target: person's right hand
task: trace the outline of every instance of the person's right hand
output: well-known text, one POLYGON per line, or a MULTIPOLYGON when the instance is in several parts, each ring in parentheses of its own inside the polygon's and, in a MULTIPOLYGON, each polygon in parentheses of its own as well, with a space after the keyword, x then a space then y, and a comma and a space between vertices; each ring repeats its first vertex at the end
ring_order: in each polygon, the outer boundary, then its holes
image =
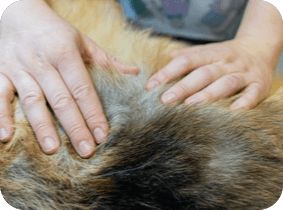
POLYGON ((0 140, 6 142, 10 140, 13 134, 12 109, 11 105, 16 91, 20 98, 27 117, 35 133, 42 150, 47 154, 53 154, 60 148, 60 142, 52 122, 50 114, 46 104, 47 100, 66 131, 75 149, 82 158, 90 157, 95 151, 94 136, 98 144, 106 140, 108 129, 107 122, 97 95, 84 65, 85 60, 90 60, 103 67, 114 65, 120 72, 135 74, 139 71, 137 67, 126 66, 104 51, 94 42, 74 28, 73 26, 57 15, 42 0, 27 0, 14 3, 4 13, 1 20, 2 28, 2 35, 0 43, 0 140))

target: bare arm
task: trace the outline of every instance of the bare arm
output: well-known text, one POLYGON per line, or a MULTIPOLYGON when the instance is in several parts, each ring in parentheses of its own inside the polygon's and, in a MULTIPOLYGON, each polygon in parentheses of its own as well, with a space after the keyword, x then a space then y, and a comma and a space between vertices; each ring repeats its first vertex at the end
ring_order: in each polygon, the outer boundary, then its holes
POLYGON ((272 67, 271 71, 275 69, 282 51, 283 45, 283 21, 281 16, 279 12, 276 7, 269 3, 265 1, 261 0, 249 0, 242 22, 237 33, 236 38, 245 37, 249 37, 255 40, 252 46, 259 51, 264 58, 270 60, 272 67))
POLYGON ((231 105, 231 109, 248 109, 252 108, 269 95, 272 82, 272 72, 276 67, 279 60, 283 45, 283 23, 279 12, 273 5, 261 0, 250 0, 248 4, 241 24, 236 37, 232 40, 223 42, 197 46, 178 50, 173 50, 169 55, 173 59, 167 66, 151 77, 147 83, 146 89, 150 90, 159 85, 172 82, 180 76, 190 73, 179 82, 163 94, 161 99, 163 103, 171 103, 185 100, 185 103, 193 105, 204 102, 212 102, 224 97, 230 96, 243 89, 243 95, 231 105))
POLYGON ((53 154, 59 149, 60 145, 59 139, 52 123, 51 117, 46 105, 47 100, 65 129, 79 155, 85 158, 91 156, 95 149, 94 138, 98 144, 106 140, 108 129, 108 125, 98 98, 84 64, 84 59, 91 60, 102 66, 113 64, 118 69, 125 73, 138 73, 138 68, 123 65, 104 51, 94 42, 52 11, 43 0, 21 0, 8 7, 1 18, 2 30, 2 36, 0 42, 0 131, 0 141, 9 141, 13 135, 11 103, 15 92, 18 92, 28 119, 35 133, 43 151, 48 154, 53 154))

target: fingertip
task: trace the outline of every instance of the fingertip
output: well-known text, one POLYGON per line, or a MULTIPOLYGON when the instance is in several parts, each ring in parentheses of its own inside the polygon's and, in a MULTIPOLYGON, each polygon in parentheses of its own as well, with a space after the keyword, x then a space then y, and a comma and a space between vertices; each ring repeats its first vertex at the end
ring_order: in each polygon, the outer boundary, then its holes
POLYGON ((138 67, 134 66, 132 66, 126 65, 119 61, 114 57, 112 59, 112 63, 116 69, 122 73, 127 74, 137 75, 139 72, 140 71, 138 67))
POLYGON ((241 110, 242 108, 242 107, 238 105, 233 105, 233 103, 230 107, 231 112, 232 111, 237 110, 241 110))
POLYGON ((125 69, 126 70, 122 73, 128 74, 135 75, 139 74, 140 69, 138 67, 132 66, 126 66, 125 69))
POLYGON ((205 102, 203 101, 202 101, 197 98, 189 98, 185 100, 184 103, 185 106, 189 105, 193 106, 191 105, 196 105, 202 103, 200 102, 205 102))
POLYGON ((12 128, 7 128, 1 127, 0 130, 0 141, 2 142, 6 142, 10 141, 14 133, 14 129, 12 128))
POLYGON ((139 74, 140 69, 138 67, 132 66, 131 65, 132 71, 131 69, 132 72, 131 73, 135 75, 139 74))
POLYGON ((159 85, 158 81, 154 80, 150 80, 152 81, 148 81, 146 85, 146 90, 148 90, 149 91, 154 89, 159 86, 159 85))
POLYGON ((106 141, 107 139, 108 132, 106 131, 109 129, 105 130, 107 129, 103 129, 99 127, 97 128, 95 128, 93 133, 96 141, 99 145, 100 144, 106 141))
POLYGON ((178 97, 176 96, 177 95, 171 92, 167 92, 163 94, 161 98, 161 102, 164 104, 170 104, 176 102, 178 97))
POLYGON ((250 106, 244 102, 242 101, 245 100, 241 98, 239 99, 233 103, 232 104, 230 107, 231 112, 232 111, 241 110, 248 110, 254 107, 250 106))
POLYGON ((77 151, 79 155, 83 158, 88 158, 92 156, 95 152, 95 145, 93 144, 91 144, 87 141, 84 140, 82 141, 78 144, 78 148, 77 151))
POLYGON ((49 137, 45 138, 41 143, 41 147, 43 152, 48 155, 52 155, 56 153, 59 149, 61 145, 59 140, 55 138, 49 137))
POLYGON ((230 107, 230 110, 248 110, 252 109, 260 102, 257 97, 252 97, 251 95, 247 94, 245 95, 244 95, 233 103, 232 104, 230 107))

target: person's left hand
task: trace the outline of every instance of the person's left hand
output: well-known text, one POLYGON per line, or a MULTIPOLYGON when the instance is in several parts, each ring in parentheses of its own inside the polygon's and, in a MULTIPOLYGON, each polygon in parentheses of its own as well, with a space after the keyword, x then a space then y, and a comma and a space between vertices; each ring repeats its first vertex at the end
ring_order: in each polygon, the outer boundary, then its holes
POLYGON ((146 89, 150 90, 160 85, 172 82, 179 77, 188 74, 162 95, 161 101, 166 104, 185 100, 185 104, 195 105, 204 102, 213 102, 217 100, 235 94, 244 88, 243 95, 232 104, 230 109, 250 109, 256 106, 262 100, 268 97, 272 82, 272 72, 276 67, 276 62, 268 60, 258 49, 254 41, 248 38, 239 38, 233 40, 217 43, 196 46, 178 50, 170 51, 169 56, 174 59, 165 67, 150 78, 146 85, 146 89))

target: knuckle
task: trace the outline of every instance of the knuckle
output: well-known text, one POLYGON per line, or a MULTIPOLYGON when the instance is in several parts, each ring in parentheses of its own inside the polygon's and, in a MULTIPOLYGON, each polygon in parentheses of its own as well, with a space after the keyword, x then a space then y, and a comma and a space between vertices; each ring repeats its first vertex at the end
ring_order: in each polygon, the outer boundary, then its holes
POLYGON ((60 51, 58 53, 57 59, 57 63, 58 65, 63 64, 65 64, 69 62, 70 60, 71 52, 69 48, 70 47, 68 47, 64 45, 60 47, 60 51))
POLYGON ((204 68, 203 66, 203 68, 199 70, 201 74, 203 79, 206 84, 211 84, 213 80, 213 75, 210 68, 205 66, 204 68))
POLYGON ((189 65, 192 61, 191 56, 192 55, 186 54, 185 54, 181 56, 176 59, 180 59, 178 61, 180 65, 185 66, 189 65))
POLYGON ((60 69, 61 66, 66 66, 71 65, 74 57, 74 53, 76 49, 75 48, 72 44, 70 47, 70 45, 66 43, 62 43, 56 48, 58 49, 57 52, 53 53, 56 55, 54 56, 55 60, 54 62, 56 66, 60 69))
POLYGON ((78 84, 80 85, 76 85, 73 89, 72 92, 73 96, 76 101, 83 98, 88 98, 93 92, 93 87, 89 86, 91 85, 83 84, 78 84))
POLYGON ((50 65, 45 56, 42 52, 40 52, 36 51, 36 53, 35 51, 30 59, 26 59, 29 61, 24 61, 25 63, 25 70, 31 74, 34 75, 43 75, 43 76, 48 74, 50 69, 50 65))
POLYGON ((52 104, 53 110, 56 111, 54 112, 59 111, 63 109, 66 109, 67 106, 68 108, 73 101, 73 98, 68 94, 63 93, 59 93, 57 94, 56 94, 51 102, 52 104))
POLYGON ((74 136, 78 136, 82 137, 83 133, 86 133, 82 130, 84 130, 84 126, 77 124, 73 124, 73 126, 72 124, 68 130, 69 135, 73 137, 74 136))
POLYGON ((178 92, 182 92, 180 93, 185 94, 189 92, 188 88, 185 84, 181 83, 179 83, 177 87, 179 90, 178 92))
POLYGON ((222 63, 216 62, 218 63, 213 63, 210 67, 211 74, 212 73, 216 72, 219 73, 223 74, 226 73, 227 75, 227 72, 236 72, 234 71, 235 67, 233 66, 228 66, 223 63, 222 63), (227 70, 228 69, 230 70, 227 70))
POLYGON ((51 126, 48 122, 40 122, 36 124, 33 126, 33 130, 36 132, 39 131, 43 131, 44 129, 44 131, 48 130, 51 126))
POLYGON ((96 116, 97 115, 93 114, 88 116, 85 118, 85 120, 87 124, 91 124, 91 122, 94 122, 96 118, 96 116))
POLYGON ((241 70, 243 72, 248 72, 249 70, 249 65, 247 65, 246 61, 245 63, 245 58, 244 60, 238 61, 237 61, 235 66, 237 67, 235 69, 236 71, 241 70))
POLYGON ((42 94, 32 91, 30 91, 26 93, 21 99, 21 101, 24 107, 27 108, 35 105, 36 104, 40 103, 45 102, 45 99, 42 94))
POLYGON ((92 126, 93 127, 97 127, 98 125, 99 124, 104 123, 102 121, 98 122, 97 123, 98 119, 98 113, 94 110, 92 110, 88 116, 86 116, 85 120, 87 124, 92 126))
POLYGON ((201 98, 205 101, 209 102, 213 100, 213 95, 211 91, 207 90, 203 90, 201 93, 202 97, 201 98))
POLYGON ((97 55, 96 58, 96 62, 100 67, 104 68, 108 68, 109 66, 109 64, 111 60, 110 55, 104 52, 101 52, 103 53, 97 55))
MULTIPOLYGON (((33 59, 32 60, 36 62, 37 66, 41 67, 42 68, 47 69, 43 67, 48 66, 49 63, 46 56, 44 52, 40 50, 36 50, 33 55, 33 59)), ((32 64, 29 66, 33 66, 32 64)))
POLYGON ((242 80, 240 76, 235 74, 230 74, 232 75, 228 75, 224 76, 224 84, 228 87, 232 87, 232 89, 235 89, 240 82, 242 80))
POLYGON ((166 84, 167 80, 168 82, 170 78, 167 72, 165 71, 160 71, 156 76, 157 81, 162 82, 160 83, 165 82, 166 84))

